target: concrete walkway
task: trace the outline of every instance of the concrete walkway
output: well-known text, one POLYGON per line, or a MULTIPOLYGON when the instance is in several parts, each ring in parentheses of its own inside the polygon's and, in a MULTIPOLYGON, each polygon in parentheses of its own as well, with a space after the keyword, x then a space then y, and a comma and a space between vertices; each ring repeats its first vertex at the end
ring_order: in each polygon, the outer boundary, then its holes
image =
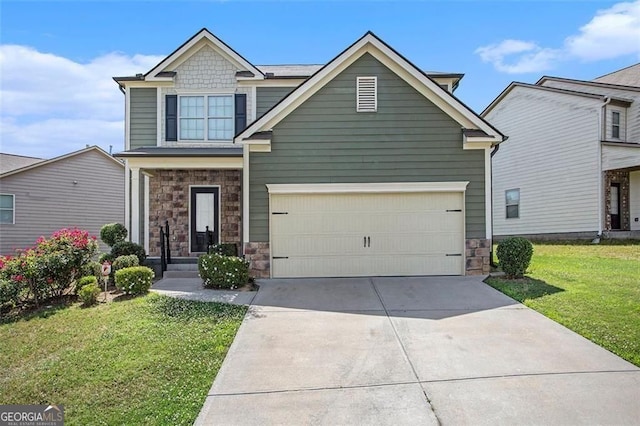
POLYGON ((203 288, 202 279, 198 278, 165 278, 158 281, 152 285, 151 291, 168 296, 185 299, 208 302, 219 302, 240 305, 250 305, 257 293, 256 291, 245 292, 217 290, 207 289, 203 288))
POLYGON ((631 425, 640 423, 640 369, 565 328, 503 295, 473 277, 432 277, 428 278, 385 278, 294 280, 269 280, 260 283, 260 288, 211 389, 196 424, 200 425, 307 424, 347 425, 354 424, 396 425, 441 424, 469 425, 522 424, 566 425, 587 424, 631 425))

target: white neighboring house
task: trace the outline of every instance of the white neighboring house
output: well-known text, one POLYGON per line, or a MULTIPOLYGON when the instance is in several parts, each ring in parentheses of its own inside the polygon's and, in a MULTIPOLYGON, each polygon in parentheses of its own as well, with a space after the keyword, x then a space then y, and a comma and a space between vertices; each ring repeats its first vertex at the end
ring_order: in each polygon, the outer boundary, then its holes
MULTIPOLYGON (((89 231, 91 235, 98 236, 102 224, 114 222, 124 222, 124 164, 95 145, 48 160, 4 154, 0 155, 1 168, 0 177, 0 255, 13 255, 16 250, 32 247, 39 236, 49 237, 53 232, 63 228, 79 228, 89 231)), ((108 251, 107 247, 100 243, 101 251, 108 251)))
POLYGON ((512 82, 480 115, 509 135, 509 140, 494 153, 492 164, 493 186, 492 200, 494 238, 515 235, 543 238, 593 238, 600 234, 609 237, 640 238, 640 63, 630 67, 587 81, 544 76, 535 84, 512 82))

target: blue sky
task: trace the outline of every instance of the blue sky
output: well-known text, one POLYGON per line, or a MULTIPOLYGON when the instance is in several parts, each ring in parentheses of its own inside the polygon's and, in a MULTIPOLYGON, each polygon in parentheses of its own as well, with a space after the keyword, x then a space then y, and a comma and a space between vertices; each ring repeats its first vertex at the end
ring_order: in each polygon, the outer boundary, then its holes
POLYGON ((145 72, 201 28, 206 27, 254 64, 297 63, 325 63, 370 29, 423 70, 460 72, 466 75, 455 95, 479 113, 512 81, 536 82, 543 74, 580 79, 590 79, 640 61, 640 0, 629 2, 601 1, 456 1, 257 2, 239 1, 74 2, 66 1, 5 1, 0 2, 0 152, 48 158, 95 144, 118 153, 123 149, 123 121, 124 99, 111 77, 145 72))

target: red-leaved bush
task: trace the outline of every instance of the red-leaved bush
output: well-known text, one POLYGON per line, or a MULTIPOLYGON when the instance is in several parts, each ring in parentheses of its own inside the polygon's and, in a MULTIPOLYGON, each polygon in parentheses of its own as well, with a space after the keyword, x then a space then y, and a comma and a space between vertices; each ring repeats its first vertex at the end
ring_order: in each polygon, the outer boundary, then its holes
POLYGON ((9 304, 14 306, 32 302, 38 305, 42 300, 63 295, 82 274, 83 267, 90 261, 98 249, 96 238, 90 235, 87 231, 76 229, 61 229, 53 234, 49 239, 40 236, 34 247, 24 250, 18 251, 15 256, 0 256, 0 307, 9 304))

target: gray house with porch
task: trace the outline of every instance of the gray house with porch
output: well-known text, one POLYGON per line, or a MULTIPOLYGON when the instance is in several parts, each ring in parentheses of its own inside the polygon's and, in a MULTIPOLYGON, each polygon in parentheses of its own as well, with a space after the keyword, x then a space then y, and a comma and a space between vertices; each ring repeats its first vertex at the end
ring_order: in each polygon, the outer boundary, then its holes
POLYGON ((113 77, 125 94, 125 151, 117 155, 125 160, 126 182, 125 219, 133 241, 143 244, 152 258, 161 255, 160 228, 169 223, 169 244, 173 257, 194 257, 205 251, 208 242, 233 243, 251 262, 252 274, 261 277, 302 277, 424 275, 461 275, 488 272, 491 241, 491 151, 506 138, 452 94, 464 75, 422 71, 370 31, 325 65, 254 65, 204 28, 147 73, 128 77, 113 77))

